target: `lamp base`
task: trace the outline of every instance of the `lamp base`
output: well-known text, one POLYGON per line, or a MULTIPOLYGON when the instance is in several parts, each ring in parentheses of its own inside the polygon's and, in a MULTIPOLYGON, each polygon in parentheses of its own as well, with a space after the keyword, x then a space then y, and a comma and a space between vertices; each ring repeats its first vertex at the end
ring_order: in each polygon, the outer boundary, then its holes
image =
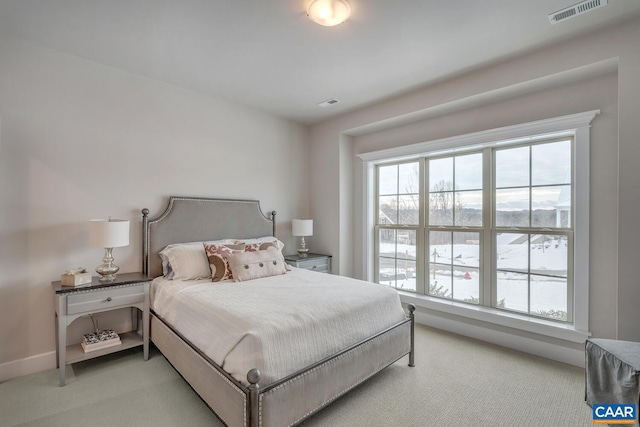
POLYGON ((99 282, 104 283, 113 282, 116 278, 116 274, 111 274, 107 275, 103 275, 99 277, 99 282))
POLYGON ((308 256, 309 250, 306 246, 304 236, 302 236, 301 239, 298 249, 299 250, 297 250, 300 257, 303 258, 308 256))
POLYGON ((116 274, 119 270, 118 266, 112 264, 108 265, 104 264, 96 267, 96 271, 99 275, 99 282, 109 282, 115 280, 116 274))
POLYGON ((112 248, 105 248, 105 255, 102 260, 103 264, 97 267, 96 267, 95 271, 100 275, 99 280, 101 282, 109 282, 115 280, 116 274, 119 270, 119 266, 113 264, 112 248))

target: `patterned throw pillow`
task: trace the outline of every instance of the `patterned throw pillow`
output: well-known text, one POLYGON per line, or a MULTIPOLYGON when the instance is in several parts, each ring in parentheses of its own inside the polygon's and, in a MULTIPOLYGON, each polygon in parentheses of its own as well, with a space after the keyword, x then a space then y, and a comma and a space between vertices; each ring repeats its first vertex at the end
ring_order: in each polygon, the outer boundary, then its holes
POLYGON ((233 243, 238 244, 243 243, 247 245, 250 245, 266 243, 275 243, 281 252, 284 248, 284 243, 279 240, 274 236, 264 236, 264 237, 248 239, 237 240, 233 243))
POLYGON ((261 242, 255 243, 245 244, 245 251, 248 252, 253 252, 261 250, 265 250, 271 247, 278 249, 277 243, 275 241, 271 242, 265 242, 259 243, 261 242))
POLYGON ((232 244, 227 245, 209 244, 205 243, 204 248, 208 259, 212 277, 212 281, 216 282, 233 278, 232 271, 228 264, 227 257, 232 254, 241 253, 245 251, 245 245, 243 244, 232 245, 232 244))

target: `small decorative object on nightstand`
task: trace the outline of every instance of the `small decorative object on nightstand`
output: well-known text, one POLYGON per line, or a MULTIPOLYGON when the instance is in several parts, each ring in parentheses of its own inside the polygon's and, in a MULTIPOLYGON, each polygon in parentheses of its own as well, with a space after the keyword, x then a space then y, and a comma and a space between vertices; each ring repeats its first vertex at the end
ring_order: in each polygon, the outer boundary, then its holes
POLYGON ((92 283, 91 273, 87 271, 84 267, 78 267, 78 268, 66 270, 61 276, 61 282, 63 286, 81 286, 92 283))
POLYGON ((118 275, 113 281, 106 283, 97 277, 93 278, 91 283, 82 287, 73 287, 65 286, 59 281, 51 282, 55 293, 56 337, 56 344, 57 366, 60 372, 60 386, 65 386, 65 373, 66 365, 100 356, 117 351, 143 345, 143 358, 148 361, 149 341, 149 321, 150 317, 149 302, 149 285, 152 278, 140 273, 127 273, 118 275), (66 329, 73 321, 82 316, 131 306, 132 322, 133 330, 119 335, 120 341, 118 345, 101 348, 86 352, 80 343, 67 346, 66 329), (142 319, 141 333, 138 332, 138 323, 140 314, 142 319))
POLYGON ((313 235, 313 220, 294 219, 292 222, 292 235, 301 237, 300 246, 299 244, 298 253, 300 257, 305 257, 310 252, 306 245, 304 237, 313 235))
POLYGON ((299 255, 285 255, 284 258, 286 263, 292 266, 318 272, 331 273, 331 256, 327 255, 308 253, 304 257, 299 255))

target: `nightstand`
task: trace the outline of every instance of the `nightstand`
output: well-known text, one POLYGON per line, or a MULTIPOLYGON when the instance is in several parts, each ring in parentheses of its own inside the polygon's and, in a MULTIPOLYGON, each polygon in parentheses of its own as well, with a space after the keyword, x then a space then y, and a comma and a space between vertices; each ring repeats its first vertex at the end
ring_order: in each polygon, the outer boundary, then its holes
POLYGON ((142 345, 144 360, 148 360, 149 348, 149 285, 152 278, 140 273, 126 273, 117 275, 115 280, 108 282, 100 282, 98 277, 93 278, 91 284, 76 287, 70 286, 63 286, 60 281, 51 282, 55 295, 56 335, 56 346, 57 366, 60 372, 60 386, 65 386, 65 373, 66 365, 142 345), (131 306, 133 330, 120 335, 121 345, 93 351, 85 353, 80 344, 66 345, 66 335, 67 328, 73 321, 82 316, 131 306), (137 332, 139 312, 142 316, 142 322, 141 335, 137 332))
POLYGON ((286 263, 292 266, 318 272, 331 273, 331 255, 326 255, 309 253, 305 258, 298 255, 285 255, 284 258, 286 263))

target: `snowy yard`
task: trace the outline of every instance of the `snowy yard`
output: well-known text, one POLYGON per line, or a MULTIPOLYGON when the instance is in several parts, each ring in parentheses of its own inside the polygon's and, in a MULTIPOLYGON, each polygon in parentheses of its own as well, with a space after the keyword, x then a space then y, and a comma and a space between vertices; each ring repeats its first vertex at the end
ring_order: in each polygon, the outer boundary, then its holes
MULTIPOLYGON (((522 234, 502 233, 497 238, 498 249, 497 264, 497 299, 505 308, 523 312, 534 312, 567 309, 567 249, 565 241, 551 236, 532 236, 531 245, 522 234)), ((430 284, 446 293, 446 297, 468 302, 479 299, 480 286, 479 267, 480 261, 479 244, 429 245, 431 267, 428 272, 430 284), (437 255, 433 257, 434 249, 437 255)), ((398 244, 397 249, 393 243, 381 243, 380 252, 380 283, 411 291, 416 289, 415 267, 416 245, 398 244)))

